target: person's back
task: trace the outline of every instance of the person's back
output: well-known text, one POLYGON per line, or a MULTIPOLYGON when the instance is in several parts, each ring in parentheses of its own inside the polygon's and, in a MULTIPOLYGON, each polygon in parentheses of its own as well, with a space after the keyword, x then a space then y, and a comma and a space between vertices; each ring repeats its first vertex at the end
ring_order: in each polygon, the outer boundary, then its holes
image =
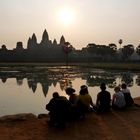
POLYGON ((75 94, 71 94, 69 99, 70 103, 74 106, 76 105, 79 97, 77 97, 79 96, 75 94))
POLYGON ((50 124, 52 125, 56 125, 60 126, 65 125, 66 119, 67 119, 70 112, 70 104, 68 100, 67 101, 66 97, 62 96, 58 96, 60 95, 56 92, 54 94, 53 92, 53 97, 50 101, 46 106, 46 109, 50 111, 49 116, 50 114, 50 124))
POLYGON ((90 109, 91 106, 93 106, 93 102, 91 97, 88 91, 88 87, 86 85, 82 85, 81 88, 79 96, 79 101, 89 109, 90 109))
POLYGON ((70 103, 67 99, 67 98, 63 96, 59 96, 61 97, 57 98, 55 102, 56 102, 56 108, 59 113, 59 114, 66 115, 66 112, 67 114, 70 108, 70 103), (61 112, 61 113, 60 114, 60 112, 61 112))
POLYGON ((100 87, 102 91, 98 93, 97 98, 96 104, 98 108, 99 113, 100 112, 109 111, 110 110, 110 106, 111 96, 109 92, 107 90, 106 92, 106 87, 104 83, 102 83, 100 87))
POLYGON ((115 94, 113 96, 112 105, 113 109, 124 109, 126 105, 125 98, 124 99, 124 94, 120 91, 120 87, 119 86, 114 88, 115 94))
POLYGON ((132 106, 134 104, 133 97, 132 99, 131 94, 129 88, 128 90, 126 84, 122 84, 121 88, 122 86, 122 90, 121 90, 124 95, 126 103, 126 106, 132 106))
POLYGON ((107 91, 102 91, 98 93, 98 98, 97 96, 99 103, 98 105, 102 108, 106 110, 110 109, 110 93, 107 91))
POLYGON ((79 113, 80 115, 78 108, 78 103, 79 97, 76 93, 75 95, 75 89, 71 88, 73 87, 68 87, 68 89, 67 87, 65 91, 66 93, 69 97, 69 101, 71 106, 71 112, 70 110, 71 113, 69 115, 69 120, 74 120, 78 118, 79 118, 79 113))
POLYGON ((89 93, 88 94, 88 89, 86 85, 82 85, 80 91, 78 103, 78 108, 80 115, 84 117, 86 115, 84 114, 88 112, 91 111, 91 105, 93 108, 93 104, 92 99, 89 93))
POLYGON ((75 94, 75 89, 74 89, 70 87, 68 87, 68 89, 67 87, 65 91, 66 93, 69 97, 69 102, 70 102, 72 106, 76 106, 77 105, 78 97, 79 99, 78 95, 75 94))
POLYGON ((56 110, 57 104, 56 106, 57 103, 56 102, 59 97, 60 97, 58 93, 59 92, 54 92, 53 95, 53 97, 46 106, 46 109, 51 112, 55 112, 57 109, 56 110))
POLYGON ((85 94, 83 95, 79 95, 79 100, 86 106, 88 107, 86 108, 89 108, 91 104, 92 100, 91 96, 89 94, 85 94))

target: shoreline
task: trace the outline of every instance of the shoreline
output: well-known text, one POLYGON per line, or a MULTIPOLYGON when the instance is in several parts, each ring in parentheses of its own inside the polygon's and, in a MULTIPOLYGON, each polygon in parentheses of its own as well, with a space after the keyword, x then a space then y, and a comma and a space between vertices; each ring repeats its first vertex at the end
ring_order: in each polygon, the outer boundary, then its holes
MULTIPOLYGON (((8 120, 7 121, 11 120, 9 121, 14 120, 22 120, 20 121, 25 120, 26 120, 26 115, 28 119, 28 117, 31 118, 29 117, 33 118, 32 117, 37 119, 48 118, 49 118, 49 115, 47 113, 43 113, 36 115, 32 113, 26 113, 22 112, 24 113, 20 113, 9 115, 4 115, 0 116, 0 122, 8 120)), ((134 101, 135 103, 140 105, 140 97, 136 97, 135 99, 134 97, 134 101)))
MULTIPOLYGON (((140 134, 140 118, 139 120, 140 112, 140 108, 134 107, 133 107, 123 111, 118 111, 110 110, 112 111, 105 114, 97 114, 93 112, 87 114, 85 119, 79 120, 66 124, 66 128, 65 129, 61 129, 50 127, 47 122, 49 117, 45 114, 40 114, 37 118, 37 116, 31 113, 26 113, 15 115, 0 118, 0 139, 3 140, 9 140, 13 139, 20 140, 34 140, 32 139, 41 140, 72 140, 70 139, 77 140, 103 140, 101 139, 110 140, 139 140, 140 134)), ((136 103, 140 103, 140 97, 136 98, 135 99, 136 103)))
POLYGON ((73 67, 71 66, 76 67, 76 66, 81 67, 92 68, 103 69, 118 70, 123 70, 138 71, 140 70, 140 63, 136 62, 138 63, 127 63, 121 62, 123 63, 117 62, 118 63, 108 62, 109 63, 105 62, 96 62, 90 63, 92 62, 88 63, 69 63, 68 66, 66 66, 66 63, 42 63, 44 62, 38 63, 40 62, 34 63, 25 63, 23 62, 19 63, 21 62, 13 63, 4 63, 4 62, 2 63, 1 61, 0 66, 1 67, 25 67, 23 66, 27 67, 25 66, 34 67, 40 67, 53 66, 51 67, 56 66, 73 67))

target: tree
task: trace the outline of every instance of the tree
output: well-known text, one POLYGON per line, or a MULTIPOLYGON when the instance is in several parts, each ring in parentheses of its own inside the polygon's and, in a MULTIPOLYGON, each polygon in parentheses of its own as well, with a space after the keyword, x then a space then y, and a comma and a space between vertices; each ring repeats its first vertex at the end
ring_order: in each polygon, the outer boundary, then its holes
POLYGON ((118 43, 120 44, 120 49, 121 47, 121 43, 122 45, 123 41, 122 39, 119 39, 118 43))
POLYGON ((112 43, 109 44, 110 49, 114 50, 115 52, 117 49, 117 48, 116 44, 112 43))
POLYGON ((140 58, 140 43, 136 49, 136 52, 139 56, 140 58))
POLYGON ((2 45, 1 48, 3 50, 7 51, 6 45, 2 45))
POLYGON ((66 55, 66 66, 68 66, 68 54, 72 51, 73 47, 69 42, 65 42, 63 46, 62 47, 63 50, 66 55))
POLYGON ((110 46, 109 47, 110 51, 109 50, 110 54, 110 55, 114 55, 116 53, 117 49, 117 48, 116 44, 112 43, 108 45, 110 46))
POLYGON ((122 51, 124 61, 125 60, 126 60, 133 54, 134 50, 134 46, 132 44, 128 44, 128 45, 123 46, 122 51))
POLYGON ((64 42, 66 43, 61 47, 63 47, 63 51, 67 54, 69 53, 73 50, 73 46, 68 42, 64 42))
POLYGON ((95 44, 88 44, 86 48, 86 49, 88 52, 89 53, 97 54, 97 45, 95 44))

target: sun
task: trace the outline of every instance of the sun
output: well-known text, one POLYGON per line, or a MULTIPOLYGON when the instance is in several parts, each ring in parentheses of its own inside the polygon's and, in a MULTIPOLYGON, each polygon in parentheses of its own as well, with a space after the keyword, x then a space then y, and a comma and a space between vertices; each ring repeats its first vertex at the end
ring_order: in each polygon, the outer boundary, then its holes
POLYGON ((63 7, 65 8, 60 9, 58 13, 58 18, 61 24, 67 26, 73 24, 75 20, 75 13, 73 9, 67 7, 63 7))

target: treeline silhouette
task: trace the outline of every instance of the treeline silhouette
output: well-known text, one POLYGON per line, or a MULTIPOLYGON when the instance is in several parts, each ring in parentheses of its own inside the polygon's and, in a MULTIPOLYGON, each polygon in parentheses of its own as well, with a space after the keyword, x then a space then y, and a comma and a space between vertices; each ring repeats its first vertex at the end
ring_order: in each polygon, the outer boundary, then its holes
POLYGON ((46 30, 46 28, 43 33, 41 42, 39 43, 37 42, 37 38, 35 34, 32 35, 32 37, 29 37, 26 48, 23 47, 23 43, 21 42, 17 42, 16 48, 12 50, 7 50, 6 45, 2 45, 0 49, 0 62, 56 62, 67 62, 65 61, 74 62, 93 62, 102 61, 108 62, 125 61, 139 61, 140 59, 140 44, 135 50, 132 44, 125 45, 121 47, 122 43, 123 43, 122 40, 119 40, 120 48, 118 49, 116 44, 112 43, 108 45, 99 45, 92 43, 90 43, 85 47, 80 50, 76 50, 69 42, 65 40, 64 36, 61 36, 60 41, 58 44, 55 38, 53 41, 49 39, 49 36, 46 30))

